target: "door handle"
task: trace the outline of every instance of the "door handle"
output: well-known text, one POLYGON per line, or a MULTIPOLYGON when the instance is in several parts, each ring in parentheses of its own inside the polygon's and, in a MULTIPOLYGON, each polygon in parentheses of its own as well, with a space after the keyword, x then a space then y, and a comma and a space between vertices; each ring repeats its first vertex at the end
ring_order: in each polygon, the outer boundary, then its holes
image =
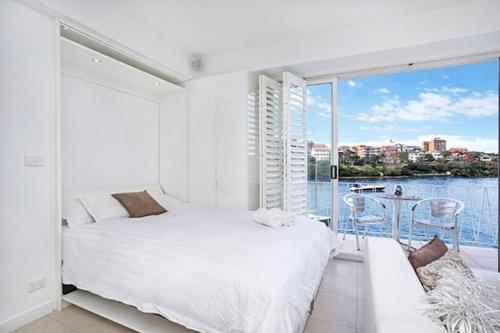
POLYGON ((330 168, 330 178, 333 179, 337 179, 337 165, 331 165, 330 168))

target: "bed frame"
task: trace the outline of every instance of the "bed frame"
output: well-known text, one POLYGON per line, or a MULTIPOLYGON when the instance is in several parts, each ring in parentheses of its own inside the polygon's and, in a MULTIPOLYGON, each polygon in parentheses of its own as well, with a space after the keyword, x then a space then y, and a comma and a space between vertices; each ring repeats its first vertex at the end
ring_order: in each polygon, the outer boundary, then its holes
POLYGON ((159 315, 144 313, 131 306, 115 301, 106 299, 87 291, 77 289, 62 296, 63 301, 77 306, 112 321, 139 332, 158 333, 185 333, 190 332, 186 328, 167 319, 159 315))
MULTIPOLYGON (((183 326, 173 322, 157 314, 142 312, 134 307, 120 302, 107 299, 87 291, 77 289, 75 285, 68 285, 62 284, 63 295, 62 299, 67 305, 71 304, 79 307, 112 321, 139 332, 158 333, 187 333, 191 331, 183 326)), ((300 327, 299 332, 303 332, 309 317, 313 310, 316 297, 322 278, 316 287, 314 298, 311 302, 310 308, 302 322, 300 327)))

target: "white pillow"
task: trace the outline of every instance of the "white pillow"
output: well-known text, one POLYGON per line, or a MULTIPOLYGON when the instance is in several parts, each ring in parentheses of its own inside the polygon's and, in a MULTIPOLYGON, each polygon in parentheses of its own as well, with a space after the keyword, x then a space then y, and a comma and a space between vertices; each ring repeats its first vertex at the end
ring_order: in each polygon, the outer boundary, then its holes
POLYGON ((182 202, 178 200, 163 193, 163 192, 159 186, 158 187, 154 187, 149 189, 147 189, 147 193, 155 200, 165 209, 167 210, 172 207, 182 203, 182 202))
POLYGON ((62 216, 63 220, 65 220, 69 228, 73 228, 85 224, 94 222, 94 221, 86 209, 82 204, 80 200, 73 196, 69 195, 65 195, 63 199, 62 216))
POLYGON ((101 222, 107 219, 114 218, 119 218, 128 217, 129 215, 127 211, 118 200, 110 195, 117 192, 98 192, 84 192, 79 194, 78 198, 80 199, 84 206, 96 222, 101 222))
POLYGON ((92 190, 90 191, 83 191, 76 194, 78 198, 86 209, 96 222, 101 222, 107 219, 128 217, 129 215, 127 211, 119 201, 112 197, 112 194, 116 193, 137 192, 147 190, 152 192, 151 196, 162 205, 171 206, 182 202, 164 195, 159 184, 152 184, 150 185, 144 185, 113 188, 92 190))

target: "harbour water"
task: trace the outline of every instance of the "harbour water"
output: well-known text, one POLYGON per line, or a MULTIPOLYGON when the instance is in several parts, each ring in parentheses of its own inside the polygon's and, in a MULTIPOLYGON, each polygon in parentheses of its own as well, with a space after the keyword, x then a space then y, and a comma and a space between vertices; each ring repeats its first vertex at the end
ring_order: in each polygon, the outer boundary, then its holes
MULTIPOLYGON (((393 189, 396 184, 401 184, 404 188, 405 194, 418 196, 423 199, 433 197, 445 197, 457 199, 464 203, 465 208, 459 219, 461 226, 461 244, 473 246, 492 247, 498 247, 498 178, 465 178, 443 177, 421 177, 417 178, 350 179, 339 179, 339 194, 338 202, 340 210, 339 221, 339 232, 343 232, 349 213, 347 208, 342 199, 345 194, 354 193, 349 190, 353 183, 385 185, 385 193, 393 193, 393 189)), ((308 185, 308 208, 311 213, 323 216, 331 216, 331 183, 310 181, 308 185)), ((408 234, 408 224, 411 208, 416 202, 402 202, 401 215, 401 237, 406 238, 408 234)), ((392 200, 385 200, 378 197, 381 193, 373 193, 367 192, 363 194, 375 197, 386 205, 389 224, 391 224, 392 210, 392 200)), ((374 235, 384 235, 384 230, 376 226, 372 226, 366 233, 374 235)), ((378 208, 374 205, 367 205, 366 214, 374 214, 378 208)), ((415 239, 425 239, 423 230, 416 230, 415 239)), ((451 241, 450 235, 440 234, 445 240, 451 241)), ((348 232, 352 233, 352 228, 348 224, 348 232)), ((429 214, 422 210, 419 214, 429 214)))

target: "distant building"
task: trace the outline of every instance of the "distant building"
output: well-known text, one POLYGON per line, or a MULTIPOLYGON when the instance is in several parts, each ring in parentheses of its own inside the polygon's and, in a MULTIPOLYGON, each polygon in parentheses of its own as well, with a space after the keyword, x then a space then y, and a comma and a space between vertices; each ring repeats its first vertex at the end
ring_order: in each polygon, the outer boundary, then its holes
POLYGON ((443 159, 443 157, 440 152, 433 152, 432 155, 435 160, 443 159))
POLYGON ((324 144, 313 144, 311 148, 311 156, 313 157, 318 161, 329 161, 331 158, 331 151, 330 147, 324 144))
POLYGON ((396 145, 392 146, 388 145, 390 146, 384 146, 382 147, 382 151, 386 156, 395 155, 396 153, 401 151, 401 147, 396 145))
POLYGON ((435 153, 433 152, 440 153, 446 150, 446 140, 439 137, 436 137, 429 141, 423 141, 422 144, 422 150, 428 152, 435 153))
POLYGON ((380 155, 382 151, 382 148, 380 147, 365 145, 358 145, 353 147, 355 150, 357 155, 361 158, 366 158, 373 155, 380 155))
POLYGON ((431 149, 435 152, 440 153, 446 150, 446 140, 438 137, 435 137, 432 142, 433 142, 433 149, 431 149))
POLYGON ((424 157, 424 154, 422 152, 418 151, 419 152, 409 152, 408 155, 408 160, 415 163, 416 162, 420 160, 420 159, 424 157))
POLYGON ((479 159, 480 161, 487 162, 491 162, 492 160, 491 156, 490 156, 486 154, 482 154, 479 159))
POLYGON ((468 151, 467 148, 461 147, 452 147, 454 148, 450 148, 449 151, 450 154, 463 154, 468 151))

